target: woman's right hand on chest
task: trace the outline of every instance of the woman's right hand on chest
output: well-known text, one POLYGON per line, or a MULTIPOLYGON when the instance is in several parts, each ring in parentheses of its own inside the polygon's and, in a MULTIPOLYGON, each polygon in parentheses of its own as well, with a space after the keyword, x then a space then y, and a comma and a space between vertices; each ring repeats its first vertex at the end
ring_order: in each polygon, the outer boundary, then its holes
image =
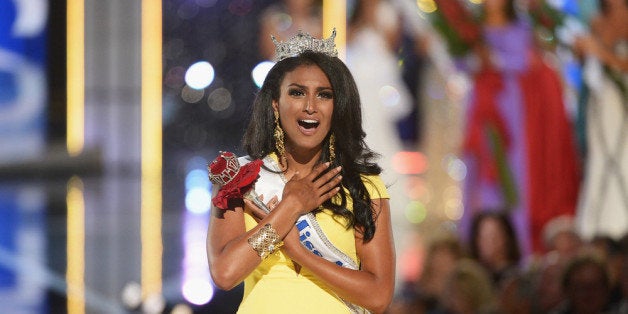
POLYGON ((329 163, 324 163, 314 167, 312 171, 307 175, 303 176, 298 172, 287 182, 284 188, 281 202, 284 208, 294 214, 296 218, 313 210, 338 193, 342 176, 340 175, 341 167, 329 169, 329 163))

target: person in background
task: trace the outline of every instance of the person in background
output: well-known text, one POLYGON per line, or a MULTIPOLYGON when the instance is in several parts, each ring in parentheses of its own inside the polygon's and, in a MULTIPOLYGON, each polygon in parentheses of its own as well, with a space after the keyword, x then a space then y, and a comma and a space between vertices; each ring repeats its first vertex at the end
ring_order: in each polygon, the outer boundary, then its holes
POLYGON ((519 264, 521 255, 515 231, 506 213, 495 211, 482 211, 474 217, 471 228, 469 247, 471 257, 484 267, 487 271, 492 279, 493 287, 497 288, 505 278, 519 272, 519 264))
POLYGON ((618 241, 622 260, 620 272, 618 278, 619 285, 621 292, 621 296, 619 300, 612 304, 612 308, 611 312, 616 313, 628 313, 628 232, 618 241))
POLYGON ((583 61, 583 71, 584 81, 589 91, 588 100, 585 104, 586 134, 586 148, 585 171, 578 205, 577 226, 584 240, 599 234, 605 234, 617 239, 628 231, 628 187, 625 183, 628 179, 628 165, 625 152, 628 151, 628 142, 625 135, 628 124, 628 62, 628 0, 599 0, 600 12, 591 19, 591 34, 579 37, 576 41, 575 49, 581 53, 583 61))
POLYGON ((407 207, 410 201, 407 191, 408 181, 406 175, 398 172, 403 165, 393 163, 398 153, 404 150, 403 144, 397 128, 397 122, 411 112, 413 103, 406 85, 403 81, 396 52, 400 40, 401 28, 398 12, 389 0, 361 0, 354 2, 354 7, 348 7, 347 43, 346 54, 347 65, 354 77, 360 96, 362 107, 362 118, 366 144, 380 155, 379 163, 382 168, 381 177, 389 192, 391 208, 400 209, 392 212, 392 220, 395 227, 396 249, 399 254, 406 245, 412 226, 405 217, 403 209, 407 207))
POLYGON ((487 0, 482 2, 482 36, 474 48, 474 64, 468 66, 474 81, 466 116, 466 126, 463 144, 463 157, 468 170, 464 185, 463 200, 465 209, 461 223, 462 230, 467 229, 469 222, 478 210, 489 208, 507 208, 520 238, 522 251, 526 254, 542 251, 542 228, 552 218, 566 214, 574 215, 579 183, 579 161, 577 156, 574 135, 564 107, 561 81, 555 70, 546 63, 540 50, 535 43, 531 26, 523 19, 518 16, 514 0, 487 0))
MULTIPOLYGON (((405 208, 409 200, 405 192, 407 179, 403 175, 396 172, 393 162, 393 157, 404 149, 402 141, 397 128, 397 122, 412 111, 412 102, 410 94, 403 80, 397 57, 396 50, 400 43, 401 26, 398 13, 393 5, 387 0, 363 0, 356 2, 350 13, 350 17, 348 22, 347 65, 354 76, 363 106, 362 117, 366 134, 365 142, 382 156, 380 161, 383 168, 382 177, 388 188, 391 195, 391 204, 396 208, 405 208)), ((393 218, 399 227, 405 218, 398 214, 393 218)))
POLYGON ((321 0, 283 0, 269 6, 264 10, 260 19, 260 38, 259 42, 260 48, 260 53, 263 58, 270 60, 275 56, 275 48, 273 44, 269 39, 271 35, 280 38, 289 38, 297 34, 298 31, 304 31, 317 38, 322 36, 321 0))
POLYGON ((588 243, 588 248, 594 251, 604 260, 607 267, 609 278, 610 289, 609 302, 616 303, 622 298, 621 283, 618 281, 622 278, 623 264, 626 262, 622 253, 621 243, 610 236, 604 235, 595 235, 588 243))
POLYGON ((569 215, 563 215, 554 218, 546 224, 543 230, 543 237, 546 254, 553 254, 558 261, 562 263, 567 261, 574 257, 582 246, 583 242, 576 230, 574 217, 569 215))
POLYGON ((419 280, 416 284, 416 296, 417 302, 423 303, 423 308, 428 312, 441 308, 439 296, 443 294, 447 280, 455 268, 458 262, 466 256, 466 253, 458 238, 454 235, 447 234, 437 237, 430 242, 424 262, 424 267, 419 280))
POLYGON ((473 260, 469 259, 463 259, 457 263, 452 272, 447 279, 444 289, 440 297, 444 311, 437 311, 434 313, 461 314, 481 314, 496 313, 496 299, 489 275, 482 266, 473 260))
POLYGON ((567 264, 571 259, 563 261, 558 260, 557 255, 551 252, 535 263, 533 268, 530 271, 534 278, 533 292, 535 297, 533 301, 533 305, 534 313, 547 313, 559 307, 565 300, 565 296, 561 284, 561 277, 567 264))
POLYGON ((552 314, 595 314, 604 313, 609 310, 610 279, 604 262, 600 257, 590 253, 585 252, 570 261, 566 268, 561 280, 561 285, 567 300, 555 310, 551 311, 552 314))
POLYGON ((500 286, 497 293, 498 305, 498 313, 519 314, 524 314, 535 313, 534 308, 534 292, 532 279, 526 274, 517 274, 504 280, 500 286))

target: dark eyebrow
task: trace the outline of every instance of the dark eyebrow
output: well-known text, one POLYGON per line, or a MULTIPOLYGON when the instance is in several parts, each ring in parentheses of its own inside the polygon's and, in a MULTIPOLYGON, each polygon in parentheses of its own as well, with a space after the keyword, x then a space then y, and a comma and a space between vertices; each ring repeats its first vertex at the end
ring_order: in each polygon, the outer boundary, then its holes
MULTIPOLYGON (((328 90, 332 91, 334 90, 330 87, 320 87, 316 88, 317 93, 318 92, 328 90)), ((289 86, 294 86, 298 87, 302 89, 307 89, 307 87, 299 84, 297 83, 292 83, 287 86, 291 87, 289 86)))

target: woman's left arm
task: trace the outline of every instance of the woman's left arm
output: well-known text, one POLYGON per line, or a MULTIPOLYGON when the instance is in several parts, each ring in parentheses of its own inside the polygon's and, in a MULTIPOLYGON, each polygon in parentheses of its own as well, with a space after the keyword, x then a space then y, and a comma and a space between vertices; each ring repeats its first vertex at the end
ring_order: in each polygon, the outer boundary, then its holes
POLYGON ((309 270, 332 289, 338 296, 352 303, 359 305, 376 313, 381 313, 385 311, 392 299, 394 287, 395 267, 395 257, 389 204, 387 199, 372 199, 375 216, 376 230, 372 240, 364 244, 361 237, 356 234, 356 248, 361 266, 360 270, 353 270, 339 266, 313 254, 300 244, 295 226, 284 240, 285 245, 284 252, 293 260, 309 270))

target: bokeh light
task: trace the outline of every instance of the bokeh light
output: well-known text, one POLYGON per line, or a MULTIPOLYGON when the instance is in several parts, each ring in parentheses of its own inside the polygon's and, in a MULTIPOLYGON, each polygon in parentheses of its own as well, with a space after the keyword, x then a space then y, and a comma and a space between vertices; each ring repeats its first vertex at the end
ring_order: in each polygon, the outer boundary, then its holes
POLYGON ((197 305, 203 305, 207 303, 212 299, 214 292, 214 288, 212 284, 207 280, 199 278, 193 278, 184 282, 182 288, 182 293, 184 298, 191 303, 197 305))
POLYGON ((195 169, 190 171, 187 175, 185 180, 185 184, 186 190, 191 190, 197 188, 209 189, 210 187, 207 170, 201 169, 195 169))
POLYGON ((437 7, 436 2, 435 4, 434 0, 418 0, 416 1, 417 5, 422 12, 429 13, 436 11, 437 7))
POLYGON ((185 206, 188 211, 195 214, 203 214, 208 213, 211 208, 211 187, 208 176, 207 171, 205 167, 207 163, 205 159, 198 157, 188 160, 188 172, 185 178, 185 188, 186 192, 185 199, 185 206))
POLYGON ((462 191, 460 187, 454 185, 446 188, 443 193, 443 197, 445 201, 444 213, 447 218, 453 220, 458 220, 462 217, 463 211, 462 195, 462 191))
POLYGON ((213 111, 223 111, 231 106, 232 100, 231 92, 225 88, 220 87, 211 92, 207 99, 208 105, 213 111))
POLYGON ((205 94, 205 90, 203 89, 198 89, 190 88, 189 86, 185 86, 182 90, 181 93, 181 97, 185 102, 190 103, 195 103, 201 100, 205 94))
POLYGON ((210 209, 211 200, 211 196, 207 190, 199 188, 195 188, 190 190, 186 193, 185 200, 185 204, 187 209, 191 212, 197 214, 207 213, 210 209))
MULTIPOLYGON (((457 102, 461 101, 468 93, 471 88, 471 83, 469 79, 464 76, 460 74, 452 74, 447 79, 446 86, 446 90, 448 95, 451 100, 457 102)), ((438 88, 441 90, 443 88, 438 88)))
POLYGON ((166 86, 176 89, 177 88, 181 88, 185 83, 184 79, 185 73, 185 68, 184 68, 180 66, 175 66, 166 72, 166 74, 164 78, 164 82, 166 86))
MULTIPOLYGON (((187 211, 184 216, 183 225, 183 233, 184 257, 182 263, 181 293, 186 300, 195 305, 202 305, 208 303, 212 298, 214 294, 214 289, 209 270, 208 262, 206 256, 206 243, 207 227, 210 220, 210 216, 209 212, 198 214, 187 211)), ((187 163, 190 165, 196 165, 202 159, 194 158, 187 163)), ((207 190, 196 187, 194 189, 207 192, 207 190)), ((191 179, 190 183, 192 186, 197 179, 191 179)), ((209 205, 209 197, 204 204, 209 205)), ((195 172, 195 169, 190 172, 195 172)))
POLYGON ((401 96, 398 90, 394 87, 389 85, 384 85, 386 86, 381 87, 379 91, 379 97, 381 102, 387 107, 393 107, 399 105, 400 100, 401 96))
POLYGON ((260 89, 267 75, 270 70, 275 64, 274 62, 268 61, 263 61, 255 66, 252 71, 251 75, 253 80, 255 84, 260 89))
POLYGON ((204 61, 200 61, 191 65, 186 72, 185 76, 185 80, 186 84, 192 88, 197 89, 203 89, 210 85, 213 81, 215 75, 213 66, 208 62, 204 61))
POLYGON ((420 174, 425 172, 427 168, 427 159, 425 155, 420 152, 402 151, 396 153, 393 157, 393 166, 395 171, 401 174, 420 174))
POLYGON ((456 157, 452 155, 447 155, 443 160, 443 165, 450 177, 455 180, 460 182, 464 180, 467 174, 467 168, 463 161, 456 157))
POLYGON ((427 211, 425 205, 419 201, 411 201, 406 205, 405 212, 406 219, 411 223, 418 224, 424 221, 427 215, 427 211))
POLYGON ((414 200, 423 199, 426 193, 426 187, 424 179, 417 176, 409 176, 406 181, 406 187, 405 192, 409 199, 414 200))

